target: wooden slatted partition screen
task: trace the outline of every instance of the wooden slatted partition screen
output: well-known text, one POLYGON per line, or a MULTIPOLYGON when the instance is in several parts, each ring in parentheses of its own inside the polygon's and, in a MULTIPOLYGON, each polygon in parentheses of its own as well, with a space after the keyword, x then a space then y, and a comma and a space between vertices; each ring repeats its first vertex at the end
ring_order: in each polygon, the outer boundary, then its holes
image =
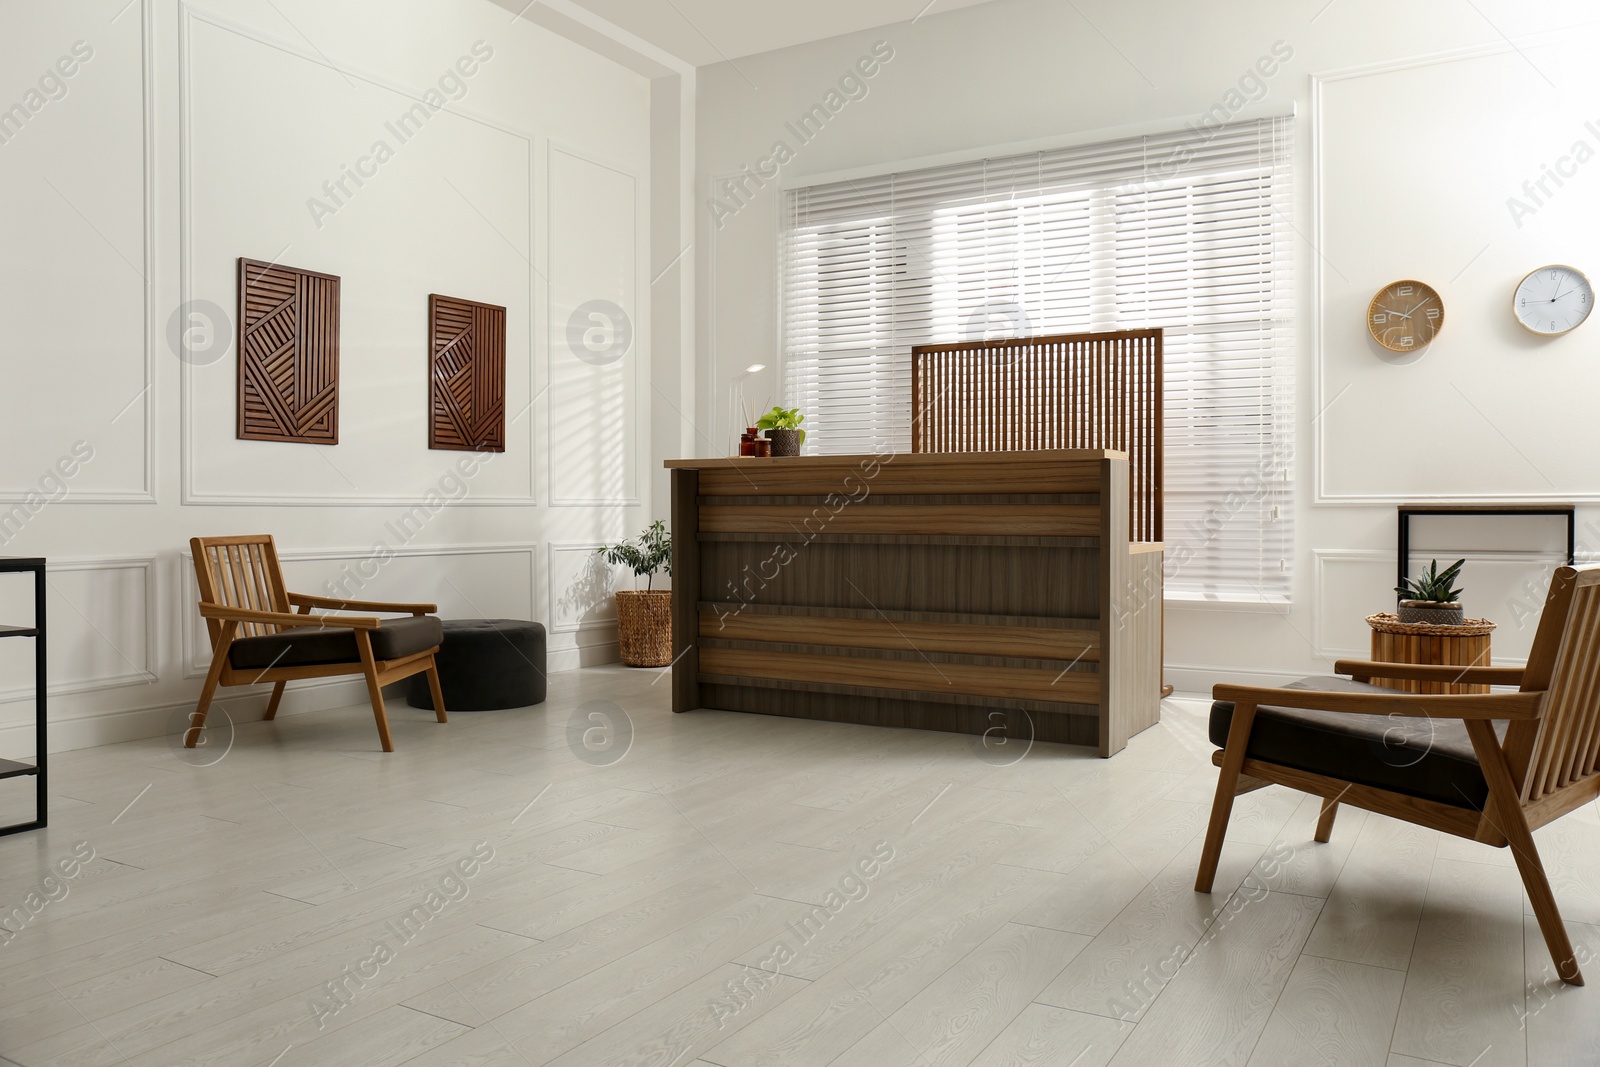
POLYGON ((1132 481, 1130 531, 1133 542, 1163 541, 1162 330, 1147 330, 1050 336, 915 347, 912 356, 912 449, 913 453, 1001 451, 1049 449, 1111 449, 1128 454, 1132 481))

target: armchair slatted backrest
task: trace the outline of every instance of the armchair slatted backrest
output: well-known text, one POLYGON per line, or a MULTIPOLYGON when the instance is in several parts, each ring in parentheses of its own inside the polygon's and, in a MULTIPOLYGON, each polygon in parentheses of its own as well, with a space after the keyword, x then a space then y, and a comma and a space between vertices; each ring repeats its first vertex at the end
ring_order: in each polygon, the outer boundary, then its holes
MULTIPOLYGON (((249 610, 287 613, 292 610, 272 535, 243 535, 191 539, 191 548, 202 602, 249 610)), ((239 625, 238 636, 258 636, 278 632, 278 625, 245 621, 239 625)), ((208 618, 207 623, 213 647, 220 638, 220 622, 208 618)))
POLYGON ((1551 817, 1578 805, 1597 792, 1596 774, 1600 774, 1600 567, 1580 569, 1561 567, 1556 572, 1524 675, 1523 690, 1546 692, 1539 720, 1512 724, 1506 740, 1507 755, 1524 803, 1551 808, 1551 817), (1563 793, 1571 794, 1571 803, 1562 803, 1563 793))

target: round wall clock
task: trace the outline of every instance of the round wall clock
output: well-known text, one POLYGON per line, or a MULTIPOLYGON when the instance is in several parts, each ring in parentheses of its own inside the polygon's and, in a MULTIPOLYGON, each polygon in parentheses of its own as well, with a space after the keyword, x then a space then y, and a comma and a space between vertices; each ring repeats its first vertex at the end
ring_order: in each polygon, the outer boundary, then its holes
POLYGON ((1531 332, 1544 336, 1553 336, 1565 333, 1582 324, 1590 314, 1594 298, 1593 288, 1585 275, 1573 267, 1562 265, 1549 265, 1528 273, 1517 286, 1513 296, 1513 309, 1519 323, 1531 332))
POLYGON ((1438 293, 1430 286, 1414 280, 1405 280, 1392 283, 1378 292, 1371 301, 1368 311, 1368 328, 1374 340, 1389 350, 1400 353, 1414 352, 1429 344, 1437 335, 1443 324, 1443 305, 1438 293))

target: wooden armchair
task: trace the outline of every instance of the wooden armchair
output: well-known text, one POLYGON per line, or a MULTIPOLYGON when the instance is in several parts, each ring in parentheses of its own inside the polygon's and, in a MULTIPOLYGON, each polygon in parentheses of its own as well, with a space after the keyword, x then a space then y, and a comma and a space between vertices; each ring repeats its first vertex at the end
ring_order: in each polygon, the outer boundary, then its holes
POLYGON ((448 722, 434 659, 443 635, 434 604, 402 604, 347 600, 286 592, 273 538, 269 534, 190 539, 201 599, 198 608, 206 621, 213 650, 212 662, 183 743, 192 749, 199 741, 216 687, 272 682, 274 687, 263 719, 274 720, 286 681, 308 678, 363 674, 384 752, 394 751, 380 687, 426 670, 438 723, 448 722), (411 618, 386 620, 365 616, 312 615, 312 608, 410 614, 411 618))
POLYGON ((1600 567, 1557 569, 1526 668, 1424 666, 1341 660, 1334 669, 1350 679, 1310 679, 1282 689, 1217 685, 1210 725, 1219 779, 1195 890, 1210 893, 1235 795, 1269 784, 1282 784, 1324 798, 1315 840, 1329 841, 1339 804, 1348 804, 1500 848, 1509 845, 1561 980, 1579 986, 1583 980, 1531 832, 1600 795, 1600 567), (1518 691, 1460 695, 1412 695, 1367 684, 1373 677, 1518 686, 1518 691))

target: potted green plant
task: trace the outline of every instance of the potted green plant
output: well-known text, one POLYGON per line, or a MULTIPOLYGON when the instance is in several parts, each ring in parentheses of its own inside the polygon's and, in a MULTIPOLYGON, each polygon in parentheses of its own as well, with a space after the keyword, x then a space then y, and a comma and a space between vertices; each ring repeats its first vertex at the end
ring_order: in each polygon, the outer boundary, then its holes
POLYGON ((610 565, 629 567, 635 576, 646 576, 647 590, 620 590, 615 592, 621 660, 625 665, 637 667, 663 667, 672 663, 671 591, 653 591, 653 576, 660 570, 671 576, 672 539, 662 520, 652 522, 638 538, 603 547, 597 550, 610 565))
POLYGON ((1402 623, 1426 623, 1436 625, 1463 625, 1464 614, 1459 598, 1462 591, 1454 585, 1466 561, 1462 559, 1440 572, 1437 560, 1431 561, 1430 567, 1415 578, 1404 580, 1395 590, 1400 597, 1398 617, 1402 623))
POLYGON ((775 405, 768 413, 762 416, 756 425, 758 429, 766 431, 766 436, 771 442, 771 452, 773 456, 799 456, 807 432, 799 426, 805 420, 798 408, 785 409, 775 405))

